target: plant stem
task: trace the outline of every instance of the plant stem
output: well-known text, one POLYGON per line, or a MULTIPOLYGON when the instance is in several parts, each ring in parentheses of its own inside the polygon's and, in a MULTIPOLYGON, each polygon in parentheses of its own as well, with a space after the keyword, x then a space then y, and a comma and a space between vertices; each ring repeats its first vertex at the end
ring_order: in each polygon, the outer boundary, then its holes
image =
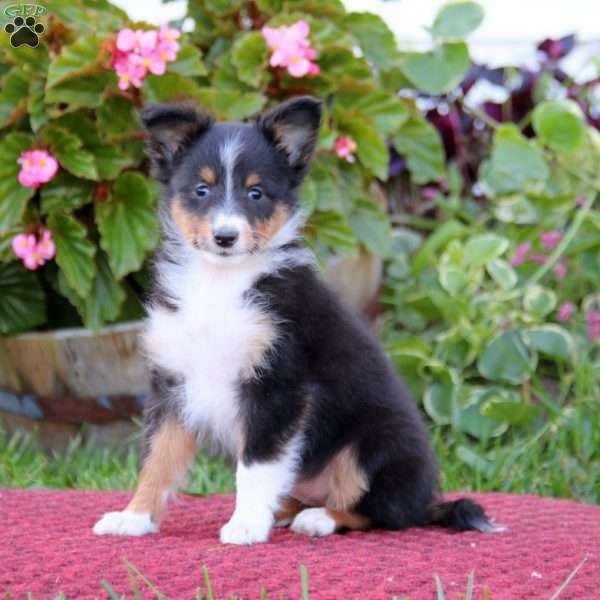
POLYGON ((390 219, 392 223, 400 225, 405 225, 428 230, 435 230, 438 225, 438 222, 434 220, 403 213, 401 214, 391 215, 390 219))
POLYGON ((555 265, 558 260, 564 253, 577 234, 582 224, 592 207, 596 196, 594 194, 578 211, 569 228, 562 239, 549 256, 545 263, 541 265, 533 275, 528 280, 525 287, 530 287, 542 279, 555 265))
POLYGON ((467 106, 463 100, 458 100, 460 103, 464 111, 474 117, 480 120, 493 129, 497 129, 500 123, 491 117, 484 111, 477 107, 467 106))

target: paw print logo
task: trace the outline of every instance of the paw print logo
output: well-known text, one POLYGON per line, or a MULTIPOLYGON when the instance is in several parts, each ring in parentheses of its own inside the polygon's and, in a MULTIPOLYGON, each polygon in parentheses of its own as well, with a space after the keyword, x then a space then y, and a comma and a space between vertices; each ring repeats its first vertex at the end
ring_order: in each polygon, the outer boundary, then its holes
POLYGON ((43 24, 37 23, 34 17, 30 16, 25 19, 19 16, 14 18, 13 23, 9 23, 5 25, 5 30, 10 36, 10 42, 13 47, 18 47, 23 45, 27 45, 34 48, 38 46, 39 42, 39 36, 43 33, 45 29, 43 24))

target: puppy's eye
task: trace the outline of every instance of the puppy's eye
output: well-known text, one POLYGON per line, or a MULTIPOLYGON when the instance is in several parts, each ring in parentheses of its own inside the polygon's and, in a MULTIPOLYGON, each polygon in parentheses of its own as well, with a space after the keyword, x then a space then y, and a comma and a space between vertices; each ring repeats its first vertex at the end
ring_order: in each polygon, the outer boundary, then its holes
POLYGON ((196 185, 195 192, 198 197, 204 197, 208 195, 210 191, 210 189, 208 185, 203 183, 196 185))
POLYGON ((253 187, 248 190, 248 197, 252 200, 259 200, 263 195, 263 191, 258 187, 253 187))

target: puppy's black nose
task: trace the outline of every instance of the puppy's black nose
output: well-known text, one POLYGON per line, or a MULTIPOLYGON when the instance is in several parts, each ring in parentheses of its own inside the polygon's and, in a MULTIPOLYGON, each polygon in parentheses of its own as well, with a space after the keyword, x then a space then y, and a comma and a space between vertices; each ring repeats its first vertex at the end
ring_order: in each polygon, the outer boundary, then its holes
POLYGON ((233 246, 237 240, 239 236, 239 232, 237 230, 230 228, 220 228, 214 232, 214 237, 216 244, 220 247, 224 248, 228 248, 233 246))

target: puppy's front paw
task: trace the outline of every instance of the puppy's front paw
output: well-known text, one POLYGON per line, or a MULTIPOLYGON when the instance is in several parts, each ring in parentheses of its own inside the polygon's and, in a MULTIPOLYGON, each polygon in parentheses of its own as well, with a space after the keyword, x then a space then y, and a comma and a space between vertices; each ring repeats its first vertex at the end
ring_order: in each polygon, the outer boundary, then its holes
POLYGON ((223 526, 220 532, 220 539, 222 543, 226 544, 247 545, 257 543, 263 543, 268 540, 273 521, 271 515, 260 518, 239 517, 234 514, 228 523, 223 526))
POLYGON ((106 513, 93 527, 93 533, 97 535, 120 535, 139 536, 158 532, 158 527, 152 521, 149 513, 134 513, 128 510, 120 511, 106 513))
POLYGON ((295 532, 317 537, 325 536, 334 533, 336 527, 336 523, 334 519, 328 515, 325 508, 310 508, 303 510, 297 515, 292 523, 291 528, 295 532))

